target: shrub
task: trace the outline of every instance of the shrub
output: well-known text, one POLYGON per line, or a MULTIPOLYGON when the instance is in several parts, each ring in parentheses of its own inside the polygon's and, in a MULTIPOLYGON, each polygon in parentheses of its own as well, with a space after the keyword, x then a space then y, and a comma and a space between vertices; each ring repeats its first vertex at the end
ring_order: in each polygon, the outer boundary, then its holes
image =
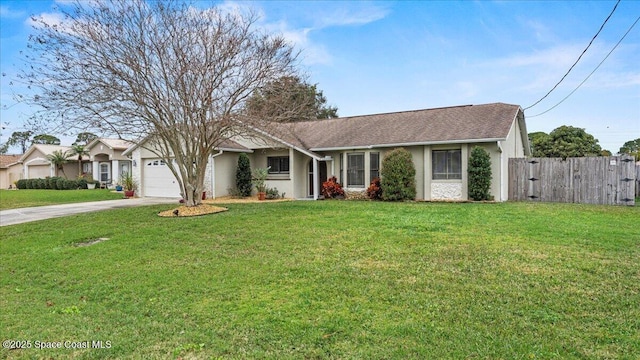
POLYGON ((58 178, 56 182, 56 186, 58 190, 64 190, 65 188, 65 179, 61 178, 58 178))
POLYGON ((49 177, 51 178, 47 178, 47 189, 58 190, 62 190, 57 187, 57 180, 62 178, 58 177, 49 177))
POLYGON ((344 191, 341 185, 337 181, 337 177, 333 176, 322 184, 321 194, 326 198, 331 198, 344 197, 345 195, 344 191))
POLYGON ((47 187, 47 182, 45 179, 39 178, 40 179, 36 179, 35 185, 37 189, 46 189, 47 187))
POLYGON ((16 181, 16 187, 19 189, 27 189, 27 184, 28 180, 26 179, 21 179, 16 181))
POLYGON ((382 198, 382 189, 380 179, 381 178, 377 177, 372 180, 371 185, 367 188, 366 192, 369 199, 374 200, 381 200, 382 198))
POLYGON ((268 199, 278 199, 284 196, 284 194, 280 195, 278 190, 276 189, 278 188, 267 188, 265 192, 266 193, 265 198, 268 199))
POLYGON ((66 180, 65 187, 66 190, 71 190, 78 189, 78 182, 75 180, 66 180))
POLYGON ((415 176, 416 172, 412 159, 411 153, 401 147, 392 151, 386 155, 382 162, 381 175, 382 199, 388 201, 393 201, 414 200, 416 196, 415 176))
POLYGON ((79 189, 87 189, 87 180, 84 178, 79 178, 80 179, 76 180, 77 186, 79 189))
POLYGON ((476 201, 489 200, 490 196, 489 192, 491 184, 492 175, 491 170, 491 162, 489 153, 481 147, 475 146, 472 150, 470 154, 468 169, 468 193, 470 198, 476 201))
POLYGON ((252 187, 252 176, 249 157, 246 153, 241 153, 238 159, 236 175, 236 184, 237 192, 239 196, 246 197, 251 195, 252 187))

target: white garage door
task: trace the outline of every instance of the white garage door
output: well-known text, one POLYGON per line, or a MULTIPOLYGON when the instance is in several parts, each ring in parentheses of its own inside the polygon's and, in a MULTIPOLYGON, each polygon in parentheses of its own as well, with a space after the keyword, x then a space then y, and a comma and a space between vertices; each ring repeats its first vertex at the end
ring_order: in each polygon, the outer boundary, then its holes
POLYGON ((142 162, 144 163, 143 176, 143 188, 144 196, 151 197, 174 197, 179 198, 181 197, 178 183, 163 159, 146 159, 142 162))

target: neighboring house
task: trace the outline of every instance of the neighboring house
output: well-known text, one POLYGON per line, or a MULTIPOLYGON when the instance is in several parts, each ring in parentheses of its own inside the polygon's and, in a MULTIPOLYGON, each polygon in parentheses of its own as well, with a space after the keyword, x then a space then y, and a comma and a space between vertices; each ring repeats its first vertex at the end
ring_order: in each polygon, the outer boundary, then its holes
POLYGON ((0 189, 7 189, 11 186, 13 189, 15 181, 21 179, 23 175, 23 168, 21 163, 19 162, 22 155, 0 155, 0 189))
MULTIPOLYGON (((382 160, 387 152, 401 146, 411 152, 416 170, 417 200, 467 200, 467 167, 470 151, 473 146, 481 146, 490 153, 492 165, 491 195, 498 201, 507 201, 508 179, 508 159, 530 155, 530 151, 523 110, 517 105, 493 103, 492 104, 460 106, 350 117, 275 125, 267 130, 255 130, 255 136, 236 138, 225 143, 209 160, 205 185, 208 197, 226 196, 234 186, 238 154, 243 151, 249 154, 252 169, 270 167, 267 186, 276 188, 291 198, 318 198, 322 182, 334 174, 347 191, 364 192, 373 178, 379 176, 382 160)), ((164 162, 143 146, 130 148, 123 153, 132 157, 133 174, 140 182, 140 196, 180 197, 180 192, 175 179, 164 162)))
POLYGON ((62 170, 57 171, 55 167, 49 161, 46 157, 56 151, 68 152, 71 148, 67 146, 38 144, 35 144, 30 147, 20 159, 20 161, 23 165, 23 179, 42 178, 57 176, 65 177, 71 179, 75 179, 78 174, 78 167, 77 162, 70 158, 68 163, 64 164, 62 170))
POLYGON ((87 144, 86 149, 90 155, 85 157, 88 162, 83 162, 83 173, 92 173, 93 179, 103 184, 114 184, 118 182, 123 173, 129 173, 132 171, 131 160, 122 154, 124 151, 133 145, 131 142, 120 139, 98 138, 87 144))

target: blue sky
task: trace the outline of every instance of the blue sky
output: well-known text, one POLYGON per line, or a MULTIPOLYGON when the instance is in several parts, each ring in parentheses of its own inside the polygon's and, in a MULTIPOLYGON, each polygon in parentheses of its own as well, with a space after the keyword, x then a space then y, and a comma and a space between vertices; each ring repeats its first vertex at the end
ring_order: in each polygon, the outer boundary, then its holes
MULTIPOLYGON (((301 65, 312 83, 317 83, 331 105, 337 106, 341 117, 468 104, 503 102, 528 107, 545 95, 560 79, 579 56, 615 5, 615 1, 396 1, 339 1, 323 2, 301 1, 240 1, 232 2, 196 1, 197 6, 205 7, 217 4, 227 7, 252 8, 262 16, 259 25, 270 31, 281 33, 302 51, 301 65)), ((535 116, 553 107, 577 87, 600 63, 640 15, 640 1, 623 0, 587 53, 555 91, 539 104, 525 111, 528 130, 549 132, 562 124, 584 128, 598 139, 602 147, 615 153, 625 141, 640 138, 640 24, 636 25, 598 70, 572 95, 554 109, 540 116, 535 116)), ((4 142, 13 131, 19 130, 31 110, 12 101, 9 81, 19 63, 18 52, 25 48, 30 30, 29 15, 56 17, 55 6, 64 6, 65 1, 10 1, 0 0, 0 31, 2 84, 0 120, 5 127, 0 142, 4 142)), ((59 137, 69 144, 74 138, 59 137)))

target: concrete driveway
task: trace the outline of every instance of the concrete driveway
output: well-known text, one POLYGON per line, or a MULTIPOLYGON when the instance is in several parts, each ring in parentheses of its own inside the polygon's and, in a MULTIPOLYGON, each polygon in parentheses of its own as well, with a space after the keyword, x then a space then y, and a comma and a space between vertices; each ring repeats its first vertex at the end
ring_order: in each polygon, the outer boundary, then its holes
POLYGON ((100 211, 104 210, 148 205, 163 204, 174 204, 178 205, 178 199, 172 198, 135 198, 131 199, 113 200, 66 204, 34 207, 3 210, 0 211, 0 226, 4 226, 30 222, 47 219, 67 216, 80 213, 100 211))

